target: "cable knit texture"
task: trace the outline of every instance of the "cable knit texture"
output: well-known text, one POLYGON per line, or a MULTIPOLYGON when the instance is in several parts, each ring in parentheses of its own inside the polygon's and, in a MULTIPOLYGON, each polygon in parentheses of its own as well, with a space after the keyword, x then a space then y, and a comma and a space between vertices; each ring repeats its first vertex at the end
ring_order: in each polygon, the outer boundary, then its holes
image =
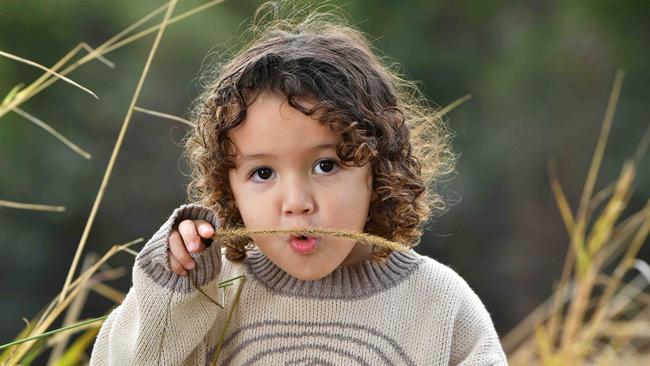
POLYGON ((217 348, 239 282, 221 289, 217 284, 244 274, 246 279, 219 353, 218 365, 508 365, 488 311, 468 284, 453 269, 414 251, 392 253, 385 264, 367 260, 350 267, 340 267, 321 280, 305 281, 294 278, 275 265, 259 249, 254 249, 243 262, 232 262, 224 258, 224 252, 216 242, 202 253, 192 255, 198 264, 189 276, 179 276, 170 271, 167 252, 169 233, 183 219, 203 219, 218 227, 219 223, 214 211, 200 205, 183 205, 177 209, 147 243, 137 257, 133 270, 133 285, 122 304, 112 312, 101 328, 92 351, 90 365, 208 365, 217 348), (224 310, 195 289, 194 284, 224 306, 224 310))

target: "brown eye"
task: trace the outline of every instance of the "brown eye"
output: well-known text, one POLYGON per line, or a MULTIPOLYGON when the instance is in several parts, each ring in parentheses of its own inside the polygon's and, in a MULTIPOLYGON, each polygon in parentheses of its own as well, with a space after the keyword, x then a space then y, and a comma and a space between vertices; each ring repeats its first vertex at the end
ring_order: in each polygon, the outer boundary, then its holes
POLYGON ((266 168, 263 168, 258 171, 259 175, 260 178, 265 179, 265 180, 270 178, 272 173, 270 169, 266 168))
POLYGON ((252 179, 257 182, 261 181, 265 181, 271 178, 273 174, 273 170, 269 168, 265 167, 261 167, 254 170, 251 175, 251 179, 252 179))
POLYGON ((337 162, 331 159, 326 159, 319 161, 316 165, 317 169, 319 169, 324 173, 330 173, 334 171, 338 168, 338 166, 337 162))
POLYGON ((334 169, 334 164, 330 161, 324 161, 319 163, 322 170, 326 172, 329 172, 334 169))

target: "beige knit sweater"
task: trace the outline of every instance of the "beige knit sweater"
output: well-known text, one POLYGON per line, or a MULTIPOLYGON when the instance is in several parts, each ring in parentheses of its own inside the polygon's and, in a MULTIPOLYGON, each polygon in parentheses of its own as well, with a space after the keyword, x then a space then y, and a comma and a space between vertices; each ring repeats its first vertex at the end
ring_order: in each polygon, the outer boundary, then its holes
POLYGON ((457 273, 445 265, 413 251, 392 253, 386 263, 375 263, 369 260, 352 267, 341 267, 322 279, 314 281, 298 280, 277 267, 257 249, 249 252, 246 260, 238 263, 224 259, 222 250, 216 243, 202 253, 192 255, 198 266, 187 276, 178 276, 170 270, 167 254, 168 237, 174 225, 185 219, 203 219, 218 227, 219 223, 213 210, 197 205, 183 205, 177 209, 147 243, 137 257, 133 270, 133 285, 122 304, 112 312, 101 328, 92 351, 90 365, 207 365, 215 353, 238 283, 233 284, 224 294, 217 283, 242 275, 246 277, 239 302, 234 311, 219 353, 218 365, 506 365, 507 362, 489 314, 477 295, 457 273), (224 310, 194 288, 194 283, 218 302, 226 301, 224 310))

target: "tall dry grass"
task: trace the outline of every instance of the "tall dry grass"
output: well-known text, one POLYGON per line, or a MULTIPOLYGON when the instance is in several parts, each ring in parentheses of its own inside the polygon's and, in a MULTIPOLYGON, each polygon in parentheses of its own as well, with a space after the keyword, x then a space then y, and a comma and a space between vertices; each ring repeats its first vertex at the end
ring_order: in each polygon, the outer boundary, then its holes
POLYGON ((639 164, 647 149, 650 138, 650 127, 644 134, 633 157, 626 160, 616 181, 594 194, 595 184, 607 142, 623 80, 623 72, 619 71, 616 75, 599 138, 576 214, 572 212, 555 172, 555 166, 552 161, 549 168, 552 189, 569 237, 569 250, 560 280, 553 295, 505 337, 503 343, 513 365, 647 365, 650 361, 650 297, 645 289, 650 281, 650 268, 647 263, 635 258, 647 239, 650 228, 650 199, 641 210, 625 218, 621 217, 631 197, 639 164), (636 277, 627 283, 623 281, 625 275, 636 272, 636 277), (605 270, 613 265, 614 269, 611 274, 605 270), (593 214, 604 204, 598 215, 593 214))
MULTIPOLYGON (((55 344, 47 341, 47 337, 71 329, 78 331, 89 324, 93 327, 80 337, 56 360, 50 360, 49 364, 75 364, 83 358, 87 347, 91 344, 98 326, 103 317, 74 324, 68 324, 77 321, 74 316, 67 317, 63 328, 47 332, 47 330, 78 296, 91 288, 107 296, 120 297, 120 293, 105 285, 98 286, 102 273, 96 274, 101 265, 118 252, 124 251, 131 252, 130 246, 143 241, 141 238, 122 245, 115 245, 99 260, 73 280, 90 231, 117 158, 143 84, 163 34, 167 26, 222 2, 224 0, 214 0, 171 18, 177 0, 172 0, 134 23, 98 47, 93 48, 82 42, 69 52, 50 68, 41 65, 35 62, 3 51, 0 55, 45 70, 44 74, 25 88, 21 85, 16 86, 9 92, 0 105, 0 118, 9 112, 17 113, 38 125, 65 142, 69 140, 57 132, 44 122, 20 112, 18 107, 58 80, 63 80, 97 97, 93 92, 65 76, 87 62, 97 59, 105 61, 104 55, 156 31, 156 36, 125 117, 103 178, 67 276, 60 294, 31 321, 26 321, 27 326, 18 336, 16 341, 0 346, 0 364, 5 365, 30 364, 39 354, 55 344), (163 11, 166 11, 162 22, 139 32, 131 34, 163 11), (89 54, 76 61, 71 63, 61 71, 57 71, 68 63, 81 49, 87 50, 89 54)), ((35 204, 27 204, 4 200, 1 205, 12 208, 63 211, 64 207, 35 204)), ((74 149, 75 144, 65 143, 79 154, 80 149, 74 149)), ((67 337, 58 337, 57 339, 67 342, 67 337)))
MULTIPOLYGON (((619 177, 614 183, 594 194, 595 182, 605 149, 624 75, 620 71, 616 77, 600 136, 577 212, 573 214, 554 171, 554 164, 550 163, 551 186, 569 236, 570 245, 561 279, 554 294, 502 340, 512 365, 574 365, 587 364, 610 365, 648 363, 649 310, 650 297, 645 290, 650 278, 650 267, 635 257, 646 240, 650 226, 650 202, 641 210, 624 219, 620 217, 629 202, 640 160, 645 153, 650 137, 650 130, 645 133, 634 157, 624 163, 619 177), (624 283, 624 276, 634 269, 640 274, 624 283), (610 275, 603 270, 615 262, 615 269, 610 275), (603 202, 607 202, 598 215, 593 215, 603 202)), ((90 155, 36 117, 22 113, 21 105, 58 80, 63 80, 95 96, 90 90, 65 76, 89 61, 98 60, 110 67, 114 66, 104 55, 156 31, 156 37, 127 112, 66 279, 59 295, 30 321, 14 342, 0 346, 0 365, 29 365, 45 351, 51 349, 48 365, 75 365, 87 360, 86 355, 105 316, 79 321, 79 315, 89 291, 93 291, 111 300, 118 306, 125 294, 107 285, 105 281, 124 275, 127 271, 122 268, 104 268, 107 261, 117 253, 125 252, 137 255, 132 246, 143 242, 142 238, 113 247, 99 259, 87 254, 81 273, 74 279, 89 234, 116 161, 133 112, 146 113, 188 124, 186 119, 138 107, 137 99, 164 31, 167 26, 222 2, 222 0, 209 2, 175 17, 171 17, 176 1, 171 1, 142 18, 95 49, 82 42, 50 68, 3 51, 0 55, 43 69, 45 73, 27 87, 17 86, 10 91, 0 105, 0 118, 8 112, 14 112, 45 129, 84 158, 90 159, 90 155), (129 35, 164 11, 165 15, 161 23, 134 34, 129 35), (60 71, 82 49, 89 53, 60 71), (47 331, 63 315, 63 328, 47 331), (71 343, 71 336, 80 333, 71 343)), ((220 230, 216 235, 220 241, 258 233, 276 233, 307 230, 316 234, 353 238, 362 242, 402 250, 404 246, 371 235, 332 230, 295 228, 254 231, 244 229, 220 230)), ((64 211, 65 207, 22 203, 3 200, 0 205, 11 208, 56 211, 64 211)), ((228 311, 228 320, 232 316, 245 278, 239 277, 219 283, 224 290, 238 282, 237 291, 228 311)), ((471 97, 466 96, 439 111, 444 114, 471 97)), ((226 309, 225 291, 221 301, 211 299, 219 308, 226 309)), ((220 334, 222 340, 228 327, 228 321, 220 334)), ((214 365, 219 355, 218 350, 212 360, 214 365)))

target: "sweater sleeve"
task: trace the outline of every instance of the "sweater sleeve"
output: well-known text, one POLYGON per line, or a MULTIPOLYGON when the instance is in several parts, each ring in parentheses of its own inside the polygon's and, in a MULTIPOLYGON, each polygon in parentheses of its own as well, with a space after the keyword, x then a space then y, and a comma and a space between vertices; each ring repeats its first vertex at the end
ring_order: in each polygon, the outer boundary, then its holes
POLYGON ((462 294, 458 310, 454 324, 452 344, 450 361, 450 365, 469 366, 508 365, 507 360, 500 343, 499 338, 492 321, 490 315, 478 296, 463 279, 465 290, 462 294))
POLYGON ((186 276, 178 275, 171 271, 168 259, 168 238, 173 228, 184 219, 201 219, 210 222, 216 230, 220 225, 216 213, 207 207, 193 204, 179 206, 138 253, 133 269, 133 284, 122 304, 112 311, 102 326, 93 347, 90 365, 170 365, 203 364, 206 353, 205 337, 214 325, 219 309, 194 287, 195 284, 212 297, 216 298, 218 283, 217 278, 221 268, 221 247, 216 241, 208 248, 200 253, 190 253, 196 263, 196 267, 186 276))

